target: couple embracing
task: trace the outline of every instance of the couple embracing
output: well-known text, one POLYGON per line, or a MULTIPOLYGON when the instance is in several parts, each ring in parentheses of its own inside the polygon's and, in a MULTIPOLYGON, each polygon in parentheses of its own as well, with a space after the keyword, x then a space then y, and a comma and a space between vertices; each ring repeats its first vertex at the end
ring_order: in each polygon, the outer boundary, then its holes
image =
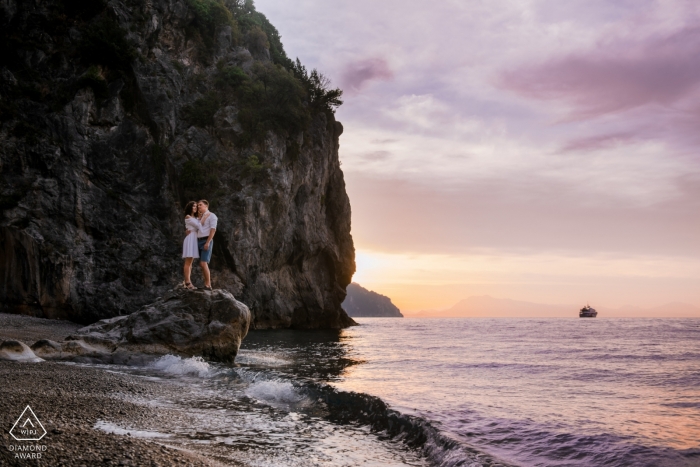
POLYGON ((208 264, 211 258, 214 243, 213 240, 216 230, 218 218, 215 214, 209 211, 209 203, 205 200, 201 200, 197 202, 193 201, 188 202, 185 208, 185 219, 186 235, 183 245, 184 271, 185 287, 192 290, 196 288, 191 284, 191 275, 192 265, 195 258, 199 259, 204 278, 204 285, 203 289, 211 291, 211 278, 208 264))

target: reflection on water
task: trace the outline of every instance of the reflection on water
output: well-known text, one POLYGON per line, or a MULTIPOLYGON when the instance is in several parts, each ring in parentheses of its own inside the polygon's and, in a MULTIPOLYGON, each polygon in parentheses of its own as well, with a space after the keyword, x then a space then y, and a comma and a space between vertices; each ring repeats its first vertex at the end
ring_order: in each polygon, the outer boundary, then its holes
POLYGON ((406 412, 413 412, 440 423, 441 430, 475 446, 521 465, 617 465, 682 466, 700 465, 700 321, 694 320, 463 319, 416 320, 360 319, 361 326, 343 332, 353 342, 347 357, 366 360, 366 364, 350 368, 343 379, 333 384, 342 389, 374 394, 406 412))
POLYGON ((329 382, 339 380, 348 367, 362 363, 362 360, 349 357, 351 337, 348 337, 344 331, 325 330, 315 331, 287 330, 266 330, 264 331, 251 331, 243 342, 241 352, 237 358, 237 363, 248 366, 275 366, 278 371, 293 375, 302 378, 311 378, 320 382, 329 382))

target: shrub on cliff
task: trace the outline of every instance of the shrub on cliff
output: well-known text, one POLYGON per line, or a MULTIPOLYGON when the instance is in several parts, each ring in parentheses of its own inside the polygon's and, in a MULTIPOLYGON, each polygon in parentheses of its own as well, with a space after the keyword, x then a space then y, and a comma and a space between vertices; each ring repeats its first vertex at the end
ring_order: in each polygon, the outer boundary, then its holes
POLYGON ((252 71, 252 76, 248 76, 241 68, 220 63, 214 80, 215 90, 196 101, 185 109, 185 116, 191 123, 201 127, 208 127, 214 125, 214 115, 222 104, 235 103, 239 109, 239 121, 245 133, 242 137, 242 143, 247 143, 264 138, 268 130, 297 133, 307 128, 311 118, 309 107, 305 103, 308 97, 303 85, 296 77, 282 66, 266 63, 256 62, 252 71))
POLYGON ((215 92, 211 92, 197 100, 190 105, 184 108, 184 112, 187 119, 193 124, 200 127, 206 127, 214 125, 214 116, 220 107, 220 98, 215 92))
POLYGON ((248 76, 240 67, 234 66, 226 66, 221 62, 217 66, 218 72, 215 79, 215 83, 217 87, 225 91, 234 91, 245 82, 249 80, 248 76))
POLYGON ((292 68, 292 72, 303 84, 308 94, 309 102, 312 109, 316 111, 329 111, 334 113, 336 108, 343 104, 342 97, 343 91, 338 88, 331 88, 329 79, 315 69, 313 69, 310 74, 297 58, 292 68))
POLYGON ((306 96, 302 84, 290 73, 284 67, 257 62, 253 68, 254 78, 253 85, 242 89, 240 96, 242 107, 253 111, 263 127, 258 130, 278 130, 296 133, 303 130, 308 126, 310 119, 308 108, 303 104, 306 96))
POLYGON ((270 55, 273 62, 286 68, 291 69, 293 62, 287 57, 282 44, 280 35, 276 28, 271 24, 265 15, 256 11, 253 0, 226 0, 226 3, 239 25, 242 33, 248 34, 250 30, 257 27, 265 34, 270 55))
POLYGON ((247 32, 246 37, 246 42, 251 53, 258 55, 264 53, 264 51, 269 49, 270 45, 267 35, 259 26, 255 25, 247 32))
POLYGON ((239 38, 239 31, 238 24, 230 10, 226 6, 222 0, 187 0, 188 5, 194 14, 194 20, 192 26, 197 30, 202 41, 208 50, 212 48, 216 40, 216 35, 220 27, 225 26, 230 26, 232 31, 232 38, 236 43, 239 38))

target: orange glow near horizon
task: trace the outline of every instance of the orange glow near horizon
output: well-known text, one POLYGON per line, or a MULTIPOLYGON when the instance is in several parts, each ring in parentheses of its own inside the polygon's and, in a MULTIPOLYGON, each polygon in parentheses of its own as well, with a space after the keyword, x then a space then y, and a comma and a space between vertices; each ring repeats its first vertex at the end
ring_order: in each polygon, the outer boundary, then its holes
POLYGON ((517 255, 486 251, 460 255, 391 253, 362 249, 356 251, 357 272, 352 280, 366 288, 390 297, 395 305, 408 314, 424 310, 445 309, 470 296, 482 295, 547 304, 577 304, 590 302, 598 306, 614 307, 633 306, 648 308, 674 302, 681 302, 700 307, 700 292, 690 286, 700 274, 700 263, 685 258, 599 255, 583 257, 549 254, 517 255))

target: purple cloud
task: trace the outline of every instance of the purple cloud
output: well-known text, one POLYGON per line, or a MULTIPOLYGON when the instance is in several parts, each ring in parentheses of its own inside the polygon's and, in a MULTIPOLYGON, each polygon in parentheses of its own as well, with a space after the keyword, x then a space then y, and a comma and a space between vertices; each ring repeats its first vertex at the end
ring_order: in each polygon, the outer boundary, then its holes
POLYGON ((373 151, 375 152, 371 152, 364 155, 363 158, 364 159, 368 161, 379 161, 387 159, 391 154, 390 152, 386 151, 373 151))
POLYGON ((555 59, 538 65, 528 66, 506 72, 500 78, 500 85, 524 96, 544 100, 562 100, 574 106, 573 118, 587 118, 652 104, 669 105, 689 96, 700 83, 700 28, 695 27, 682 30, 669 36, 649 39, 640 44, 614 43, 588 52, 555 59))
POLYGON ((391 80, 394 75, 385 59, 381 58, 370 58, 349 63, 345 67, 341 76, 341 87, 347 91, 355 92, 360 91, 365 84, 373 80, 391 80))
POLYGON ((594 151, 620 145, 636 141, 638 138, 631 133, 613 133, 602 135, 575 139, 568 142, 560 149, 562 152, 577 151, 594 151))

